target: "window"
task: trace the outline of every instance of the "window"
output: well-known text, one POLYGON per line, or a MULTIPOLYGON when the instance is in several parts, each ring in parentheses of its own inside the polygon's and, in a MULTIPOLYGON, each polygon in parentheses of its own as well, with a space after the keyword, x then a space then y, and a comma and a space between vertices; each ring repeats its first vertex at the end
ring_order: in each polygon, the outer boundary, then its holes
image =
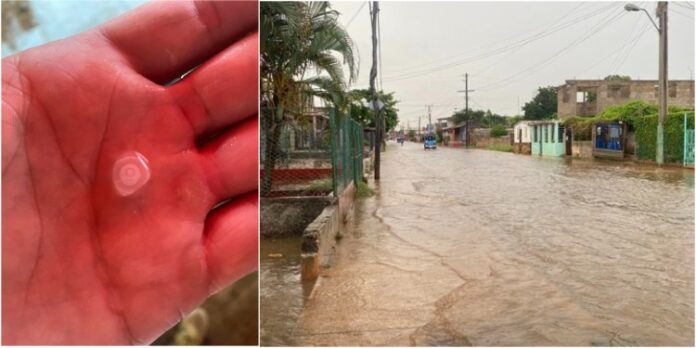
POLYGON ((537 126, 533 126, 532 138, 532 142, 537 142, 537 126))
POLYGON ((563 143, 563 139, 564 129, 565 131, 564 127, 559 126, 558 133, 558 143, 563 143))
POLYGON ((619 151, 623 151, 621 140, 622 132, 622 124, 601 124, 596 126, 595 141, 595 148, 605 150, 619 151))
POLYGON ((550 124, 551 130, 551 135, 550 142, 554 142, 555 136, 556 127, 555 126, 557 125, 553 124, 551 126, 550 124))
POLYGON ((576 102, 579 103, 584 103, 586 99, 585 98, 585 92, 583 91, 579 91, 577 92, 576 93, 576 102))

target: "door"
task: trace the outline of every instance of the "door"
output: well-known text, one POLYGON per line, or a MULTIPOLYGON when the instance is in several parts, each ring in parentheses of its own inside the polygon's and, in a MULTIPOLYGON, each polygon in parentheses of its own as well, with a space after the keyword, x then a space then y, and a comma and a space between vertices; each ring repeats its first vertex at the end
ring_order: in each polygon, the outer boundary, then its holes
POLYGON ((565 131, 565 135, 566 139, 565 144, 565 151, 567 156, 572 156, 572 128, 568 127, 565 131))

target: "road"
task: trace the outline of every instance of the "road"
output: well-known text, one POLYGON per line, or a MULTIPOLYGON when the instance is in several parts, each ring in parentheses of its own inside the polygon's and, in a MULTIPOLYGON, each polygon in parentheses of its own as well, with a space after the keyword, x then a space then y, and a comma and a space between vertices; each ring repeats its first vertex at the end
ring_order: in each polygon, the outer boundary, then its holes
POLYGON ((357 203, 353 217, 339 246, 335 265, 323 272, 298 321, 293 340, 304 345, 694 345, 694 185, 693 170, 660 168, 624 163, 537 157, 481 150, 441 148, 425 152, 420 144, 408 143, 402 147, 391 142, 383 156, 382 177, 376 196, 357 203))

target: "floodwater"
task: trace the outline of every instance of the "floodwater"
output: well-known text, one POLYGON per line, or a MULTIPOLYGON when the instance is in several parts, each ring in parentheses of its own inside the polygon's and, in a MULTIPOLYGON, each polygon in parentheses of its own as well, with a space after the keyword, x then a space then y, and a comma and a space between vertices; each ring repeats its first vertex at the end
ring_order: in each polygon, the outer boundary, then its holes
POLYGON ((261 239, 260 253, 261 251, 260 264, 261 277, 260 288, 260 302, 261 323, 260 327, 261 345, 268 346, 283 346, 296 345, 297 343, 294 339, 294 330, 298 319, 304 308, 304 304, 314 282, 302 282, 301 277, 301 258, 300 249, 302 240, 298 237, 285 238, 261 239))
MULTIPOLYGON (((299 318, 285 324, 293 327, 277 334, 262 329, 263 342, 310 345, 694 345, 694 179, 692 170, 659 168, 625 163, 535 157, 490 151, 442 148, 425 152, 419 144, 408 143, 402 147, 391 143, 383 157, 381 181, 375 197, 359 201, 338 249, 334 267, 324 270, 312 294, 294 313, 299 318)), ((269 290, 274 281, 266 281, 269 272, 280 278, 282 270, 271 270, 262 255, 262 307, 268 291, 286 291, 292 298, 293 287, 269 290)), ((287 314, 262 309, 262 321, 287 314)))

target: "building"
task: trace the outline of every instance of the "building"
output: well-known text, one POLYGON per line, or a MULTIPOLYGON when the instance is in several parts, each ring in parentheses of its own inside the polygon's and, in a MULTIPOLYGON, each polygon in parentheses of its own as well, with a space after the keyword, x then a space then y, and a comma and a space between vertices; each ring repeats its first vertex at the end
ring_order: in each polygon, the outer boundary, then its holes
POLYGON ((565 134, 565 129, 558 120, 546 120, 542 121, 532 121, 528 124, 532 127, 531 154, 540 156, 555 157, 563 156, 567 153, 566 149, 565 134))
MULTIPOLYGON (((659 98, 658 81, 654 80, 566 80, 564 85, 557 87, 558 105, 558 117, 562 119, 571 116, 592 116, 600 113, 608 106, 624 104, 632 100, 641 100, 652 103, 657 104, 659 98)), ((668 84, 668 105, 694 108, 694 80, 671 80, 668 84)))
POLYGON ((592 155, 595 157, 602 157, 622 159, 628 151, 628 147, 633 152, 633 144, 629 145, 628 128, 626 124, 620 121, 616 122, 597 122, 593 124, 592 131, 592 155))
POLYGON ((448 139, 446 145, 454 147, 461 147, 466 145, 466 122, 462 122, 459 124, 447 127, 442 129, 443 133, 443 137, 445 137, 448 139))
POLYGON ((531 148, 532 126, 529 124, 533 121, 520 121, 515 124, 513 131, 513 152, 523 154, 531 154, 531 148))

